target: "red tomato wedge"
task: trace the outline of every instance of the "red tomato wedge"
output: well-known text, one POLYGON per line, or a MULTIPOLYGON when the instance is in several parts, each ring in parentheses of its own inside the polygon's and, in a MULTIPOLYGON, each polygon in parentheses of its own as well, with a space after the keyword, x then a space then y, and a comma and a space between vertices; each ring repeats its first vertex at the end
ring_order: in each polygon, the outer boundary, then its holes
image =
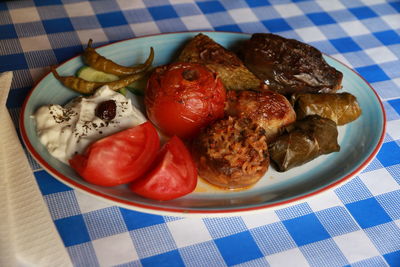
POLYGON ((151 165, 157 155, 160 147, 160 142, 158 134, 154 126, 149 121, 142 124, 117 133, 104 138, 90 145, 83 154, 75 155, 69 162, 72 167, 87 181, 94 184, 102 186, 114 186, 131 182, 144 174, 151 165))
POLYGON ((197 170, 190 153, 182 141, 178 137, 174 136, 163 146, 155 160, 152 169, 142 178, 135 181, 130 185, 130 189, 135 193, 144 197, 156 200, 171 200, 188 194, 194 190, 197 184, 197 170))

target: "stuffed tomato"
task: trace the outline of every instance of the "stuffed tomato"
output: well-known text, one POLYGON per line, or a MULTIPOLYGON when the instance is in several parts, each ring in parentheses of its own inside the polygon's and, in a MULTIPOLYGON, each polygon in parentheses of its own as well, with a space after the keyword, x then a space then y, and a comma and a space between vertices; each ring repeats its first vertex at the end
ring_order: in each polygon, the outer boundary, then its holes
POLYGON ((174 63, 156 68, 149 79, 145 93, 145 99, 146 111, 149 118, 164 134, 171 136, 176 135, 181 138, 190 138, 194 136, 204 127, 210 123, 224 116, 224 108, 226 97, 225 89, 218 75, 202 65, 193 63, 174 63))

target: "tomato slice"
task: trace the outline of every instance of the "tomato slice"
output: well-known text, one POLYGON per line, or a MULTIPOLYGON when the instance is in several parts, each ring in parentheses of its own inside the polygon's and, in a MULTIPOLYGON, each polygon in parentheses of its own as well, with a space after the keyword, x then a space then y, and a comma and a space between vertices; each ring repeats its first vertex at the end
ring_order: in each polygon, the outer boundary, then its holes
POLYGON ((171 200, 188 194, 194 190, 197 184, 197 169, 189 151, 184 144, 178 137, 174 136, 164 145, 157 156, 152 169, 143 177, 135 181, 130 185, 130 189, 135 193, 144 197, 156 200, 171 200))
POLYGON ((151 165, 157 155, 160 147, 160 142, 158 134, 154 126, 149 121, 142 124, 117 133, 104 138, 92 144, 85 150, 84 154, 75 155, 69 162, 72 167, 87 181, 94 184, 102 186, 114 186, 131 182, 144 174, 151 165))

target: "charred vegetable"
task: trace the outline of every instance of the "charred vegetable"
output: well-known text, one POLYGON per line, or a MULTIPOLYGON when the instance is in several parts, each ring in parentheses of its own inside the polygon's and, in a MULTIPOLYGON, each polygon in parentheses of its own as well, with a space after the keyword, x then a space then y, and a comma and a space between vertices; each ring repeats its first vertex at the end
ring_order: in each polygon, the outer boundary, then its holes
POLYGON ((150 54, 145 63, 137 65, 132 67, 128 67, 122 66, 102 56, 96 52, 94 48, 92 48, 92 39, 90 39, 86 48, 82 56, 85 63, 86 64, 94 68, 94 69, 119 76, 125 76, 134 74, 145 71, 150 67, 154 58, 154 51, 152 47, 150 49, 150 54))
POLYGON ((260 80, 244 66, 243 62, 232 52, 228 50, 204 34, 198 34, 186 44, 186 45, 179 56, 178 61, 197 63, 203 64, 204 65, 218 74, 227 90, 245 90, 249 89, 258 90, 261 85, 261 80, 260 80))
POLYGON ((98 88, 104 85, 109 85, 110 89, 115 91, 120 89, 144 77, 147 73, 143 72, 127 76, 115 81, 107 82, 95 82, 87 81, 81 78, 73 76, 60 76, 54 68, 52 70, 53 75, 65 86, 78 92, 84 94, 92 94, 98 88))
POLYGON ((327 94, 321 93, 314 94, 310 93, 304 94, 293 94, 291 100, 296 112, 298 118, 303 118, 309 115, 318 115, 325 118, 328 118, 336 122, 337 125, 343 125, 352 121, 358 118, 361 114, 361 110, 358 104, 356 97, 348 93, 337 93, 333 94, 325 93, 327 94))
POLYGON ((338 133, 336 123, 332 120, 313 115, 305 118, 290 125, 285 128, 286 133, 279 137, 269 145, 269 151, 271 159, 277 166, 278 171, 285 171, 289 169, 306 163, 316 158, 321 155, 339 151, 340 149, 337 141, 338 133))
POLYGON ((252 35, 251 39, 244 44, 240 52, 240 55, 244 63, 255 75, 266 83, 270 89, 286 95, 298 92, 334 92, 341 88, 342 73, 327 64, 323 58, 321 52, 315 48, 311 46, 293 39, 288 39, 272 34, 258 33, 252 35))

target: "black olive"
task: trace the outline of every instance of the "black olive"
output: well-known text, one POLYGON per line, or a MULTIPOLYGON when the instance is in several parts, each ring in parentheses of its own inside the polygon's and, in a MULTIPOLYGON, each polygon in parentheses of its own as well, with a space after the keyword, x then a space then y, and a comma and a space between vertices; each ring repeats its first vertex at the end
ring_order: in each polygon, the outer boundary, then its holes
POLYGON ((109 100, 101 102, 98 106, 97 106, 95 111, 95 115, 103 120, 108 121, 112 120, 116 115, 116 104, 114 100, 109 100))

